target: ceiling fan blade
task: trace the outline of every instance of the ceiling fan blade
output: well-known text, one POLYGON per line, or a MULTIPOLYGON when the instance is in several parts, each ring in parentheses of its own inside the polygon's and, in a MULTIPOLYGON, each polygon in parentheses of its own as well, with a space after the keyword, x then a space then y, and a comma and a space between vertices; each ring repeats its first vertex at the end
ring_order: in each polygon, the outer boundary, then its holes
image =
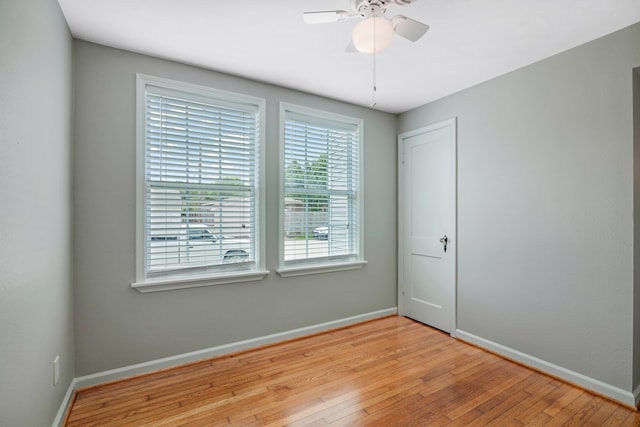
POLYGON ((334 11, 304 12, 303 17, 304 23, 311 24, 317 24, 339 22, 343 21, 354 15, 346 11, 338 10, 334 11))
POLYGON ((401 15, 397 15, 392 18, 392 22, 395 33, 402 37, 414 42, 421 38, 425 34, 429 28, 429 26, 425 24, 407 17, 401 15))
POLYGON ((410 4, 414 2, 416 0, 394 0, 394 1, 397 5, 402 6, 410 4))

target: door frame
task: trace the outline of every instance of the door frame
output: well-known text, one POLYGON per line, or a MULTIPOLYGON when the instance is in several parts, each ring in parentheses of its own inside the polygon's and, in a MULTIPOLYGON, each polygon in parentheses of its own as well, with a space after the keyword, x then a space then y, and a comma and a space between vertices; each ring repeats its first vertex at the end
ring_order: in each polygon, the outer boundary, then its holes
POLYGON ((450 335, 455 338, 457 326, 457 287, 458 265, 457 234, 457 116, 449 119, 398 134, 397 140, 398 144, 397 164, 398 178, 398 275, 398 314, 403 316, 406 312, 404 297, 404 253, 403 249, 405 244, 404 231, 405 226, 404 221, 405 207, 404 156, 405 140, 418 135, 447 127, 449 128, 451 137, 450 149, 451 195, 451 221, 453 234, 450 238, 453 259, 453 301, 451 301, 451 328, 450 335))

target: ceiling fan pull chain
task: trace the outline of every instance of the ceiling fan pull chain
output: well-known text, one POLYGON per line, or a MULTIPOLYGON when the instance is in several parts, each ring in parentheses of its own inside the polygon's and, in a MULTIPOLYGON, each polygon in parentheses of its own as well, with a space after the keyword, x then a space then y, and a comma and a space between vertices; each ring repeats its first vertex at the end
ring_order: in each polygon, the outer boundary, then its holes
POLYGON ((377 66, 376 59, 377 54, 376 49, 376 22, 374 19, 373 24, 373 56, 372 79, 372 98, 370 106, 373 108, 376 106, 376 96, 377 87, 376 64, 377 66))
POLYGON ((376 80, 376 54, 374 51, 373 57, 373 61, 372 82, 372 98, 370 106, 373 108, 376 106, 376 93, 377 89, 376 80))

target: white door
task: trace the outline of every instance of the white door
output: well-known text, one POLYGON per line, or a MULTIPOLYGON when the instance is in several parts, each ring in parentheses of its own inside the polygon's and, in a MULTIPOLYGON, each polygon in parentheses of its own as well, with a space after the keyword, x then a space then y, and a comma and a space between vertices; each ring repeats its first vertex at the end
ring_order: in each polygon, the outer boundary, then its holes
POLYGON ((398 169, 399 173, 399 313, 449 333, 455 332, 456 243, 456 123, 455 118, 399 135, 398 169))

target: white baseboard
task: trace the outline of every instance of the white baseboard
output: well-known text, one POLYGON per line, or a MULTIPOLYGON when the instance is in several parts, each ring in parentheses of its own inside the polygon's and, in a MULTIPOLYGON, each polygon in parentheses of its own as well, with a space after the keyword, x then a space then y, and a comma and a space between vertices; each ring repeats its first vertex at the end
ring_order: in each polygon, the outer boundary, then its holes
POLYGON ((637 386, 633 393, 636 408, 640 409, 640 385, 637 386))
POLYGON ((640 391, 640 386, 633 392, 625 390, 573 371, 502 345, 458 329, 456 333, 457 338, 503 356, 510 359, 531 367, 587 389, 621 403, 632 406, 637 406, 638 398, 640 391))
POLYGON ((62 423, 66 414, 66 411, 69 405, 74 392, 76 388, 76 380, 73 378, 69 386, 61 404, 56 415, 52 424, 52 427, 57 427, 62 426, 62 423))
POLYGON ((187 353, 128 366, 74 378, 70 385, 53 424, 54 427, 60 426, 74 391, 81 388, 151 372, 166 368, 243 350, 329 330, 374 319, 397 314, 397 307, 377 311, 314 325, 251 339, 187 353))

